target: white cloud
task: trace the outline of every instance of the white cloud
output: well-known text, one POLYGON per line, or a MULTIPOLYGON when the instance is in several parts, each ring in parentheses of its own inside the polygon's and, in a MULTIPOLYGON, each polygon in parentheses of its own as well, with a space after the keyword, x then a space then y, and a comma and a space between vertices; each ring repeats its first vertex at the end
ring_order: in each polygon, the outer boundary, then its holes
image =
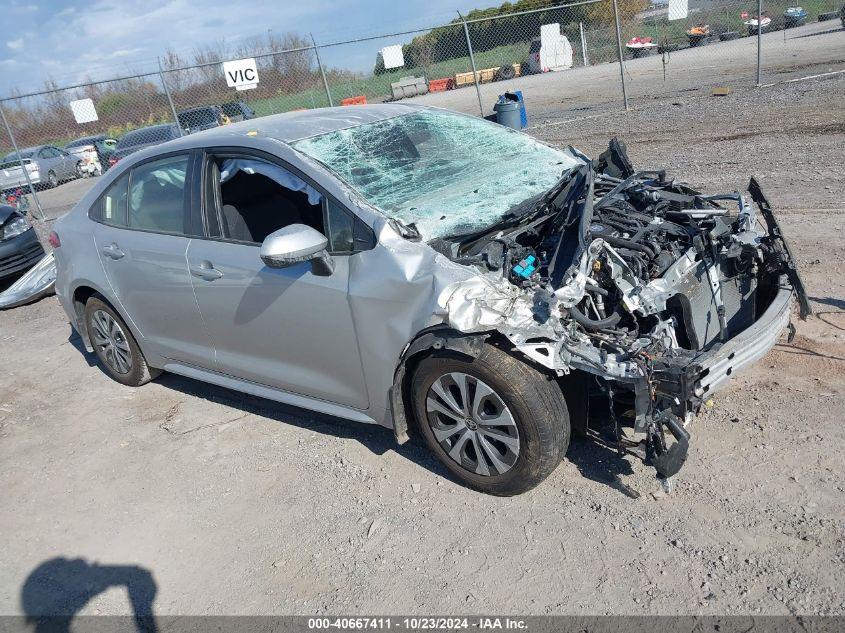
POLYGON ((19 39, 7 41, 8 48, 12 50, 20 50, 23 46, 23 38, 17 38, 19 39))

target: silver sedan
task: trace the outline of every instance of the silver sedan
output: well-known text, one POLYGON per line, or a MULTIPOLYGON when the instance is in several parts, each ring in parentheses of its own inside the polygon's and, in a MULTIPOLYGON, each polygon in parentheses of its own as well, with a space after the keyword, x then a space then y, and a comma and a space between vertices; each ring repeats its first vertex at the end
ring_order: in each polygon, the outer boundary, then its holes
POLYGON ((574 149, 558 150, 519 132, 480 119, 438 109, 394 104, 305 111, 252 120, 191 135, 134 153, 106 174, 70 213, 58 221, 51 236, 58 267, 56 291, 71 322, 112 379, 136 387, 165 371, 336 416, 389 427, 400 443, 416 432, 457 479, 488 494, 511 495, 533 488, 557 467, 573 434, 607 422, 617 448, 648 458, 662 478, 674 477, 686 458, 690 421, 703 402, 734 373, 765 355, 789 322, 794 292, 805 302, 795 267, 771 209, 753 179, 749 195, 706 196, 655 171, 635 172, 618 140, 593 162, 574 149))
POLYGON ((20 149, 20 157, 16 151, 5 156, 0 164, 0 191, 27 185, 27 175, 23 174, 25 169, 28 173, 29 181, 34 185, 45 185, 51 188, 57 186, 60 182, 76 178, 81 176, 81 158, 54 146, 46 145, 20 149))

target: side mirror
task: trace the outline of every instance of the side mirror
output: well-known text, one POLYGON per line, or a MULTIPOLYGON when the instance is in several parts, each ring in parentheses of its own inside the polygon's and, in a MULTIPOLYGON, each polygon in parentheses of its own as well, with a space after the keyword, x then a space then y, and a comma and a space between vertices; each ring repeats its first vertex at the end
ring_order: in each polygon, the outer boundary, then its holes
POLYGON ((284 268, 302 262, 311 261, 312 273, 319 276, 328 276, 334 271, 333 260, 327 251, 328 239, 323 234, 308 226, 301 224, 293 224, 271 233, 263 242, 260 249, 260 257, 265 264, 272 268, 284 268))

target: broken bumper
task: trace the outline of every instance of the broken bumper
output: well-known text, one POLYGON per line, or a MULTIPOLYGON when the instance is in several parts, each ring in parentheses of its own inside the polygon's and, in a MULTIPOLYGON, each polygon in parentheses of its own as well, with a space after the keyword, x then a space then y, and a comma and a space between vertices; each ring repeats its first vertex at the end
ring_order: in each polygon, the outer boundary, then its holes
POLYGON ((30 228, 19 235, 7 240, 0 242, 0 279, 4 279, 22 272, 30 268, 45 256, 44 250, 39 241, 35 230, 30 228))
POLYGON ((57 270, 54 255, 51 253, 46 255, 34 266, 4 291, 0 293, 0 309, 16 307, 36 300, 53 293, 54 291, 57 270))
POLYGON ((762 358, 775 345, 790 322, 794 291, 784 275, 779 279, 779 288, 772 302, 760 318, 745 330, 716 349, 699 358, 696 364, 702 369, 693 385, 694 397, 703 398, 726 384, 731 376, 762 358))
POLYGON ((785 275, 781 275, 775 296, 760 318, 750 326, 722 345, 697 357, 679 371, 668 370, 661 372, 654 386, 662 398, 663 406, 649 413, 647 398, 649 391, 642 383, 638 389, 637 408, 637 424, 635 429, 646 433, 648 453, 660 477, 671 477, 679 471, 686 458, 690 435, 681 421, 698 410, 702 401, 715 391, 724 386, 733 375, 760 360, 775 345, 790 322, 793 299, 795 291, 785 275), (669 431, 676 441, 670 447, 666 444, 661 427, 669 431))

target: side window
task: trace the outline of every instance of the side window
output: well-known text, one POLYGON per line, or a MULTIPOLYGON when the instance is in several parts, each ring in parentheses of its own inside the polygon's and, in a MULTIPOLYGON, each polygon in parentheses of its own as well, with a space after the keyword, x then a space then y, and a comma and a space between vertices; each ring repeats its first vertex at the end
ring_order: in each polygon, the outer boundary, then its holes
POLYGON ((121 227, 125 227, 127 222, 127 205, 129 178, 128 174, 124 174, 113 183, 105 192, 100 199, 97 209, 92 214, 97 219, 108 225, 121 227))
POLYGON ((40 150, 38 154, 39 158, 48 158, 52 157, 51 153, 48 148, 44 148, 40 150))
POLYGON ((217 200, 222 236, 228 239, 251 243, 260 243, 273 232, 293 224, 305 224, 326 235, 323 219, 323 198, 322 194, 291 172, 274 163, 252 158, 228 158, 221 157, 213 159, 220 173, 219 196, 209 197, 217 200))
POLYGON ((131 170, 131 180, 128 199, 128 226, 133 228, 168 233, 181 234, 185 232, 185 209, 186 181, 189 159, 188 155, 179 155, 144 164, 131 170))
POLYGON ((354 228, 354 218, 344 209, 333 200, 329 200, 328 205, 328 222, 329 226, 328 235, 330 242, 330 250, 337 253, 346 252, 351 252, 355 250, 355 246, 353 234, 354 228))

